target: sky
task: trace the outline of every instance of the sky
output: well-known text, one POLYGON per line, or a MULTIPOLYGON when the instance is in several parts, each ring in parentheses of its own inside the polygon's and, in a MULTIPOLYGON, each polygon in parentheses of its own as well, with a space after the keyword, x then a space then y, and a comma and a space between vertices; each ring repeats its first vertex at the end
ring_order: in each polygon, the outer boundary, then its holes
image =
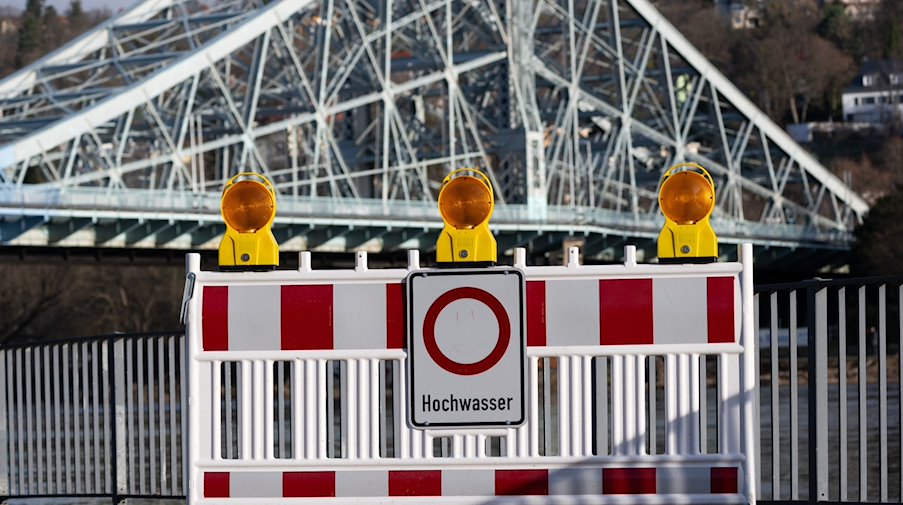
MULTIPOLYGON (((82 5, 86 10, 102 8, 106 8, 115 11, 122 7, 126 7, 133 4, 135 0, 82 0, 82 5)), ((27 0, 0 0, 0 6, 7 7, 11 7, 19 9, 24 9, 27 0)), ((51 5, 61 12, 68 7, 70 0, 45 0, 45 5, 51 5)))

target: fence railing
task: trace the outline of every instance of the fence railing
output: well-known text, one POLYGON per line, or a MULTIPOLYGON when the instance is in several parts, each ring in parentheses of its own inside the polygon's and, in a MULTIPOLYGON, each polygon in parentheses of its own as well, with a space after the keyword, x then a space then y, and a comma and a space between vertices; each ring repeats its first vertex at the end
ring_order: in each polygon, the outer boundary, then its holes
MULTIPOLYGON (((901 435, 903 381, 899 350, 903 347, 903 276, 873 279, 821 280, 757 287, 757 319, 759 326, 759 425, 760 500, 903 502, 903 439, 901 435)), ((160 334, 123 335, 0 347, 0 496, 81 496, 110 497, 115 501, 130 497, 185 497, 183 462, 184 401, 183 390, 184 338, 178 333, 160 334)), ((662 444, 654 429, 650 431, 650 443, 662 444)), ((436 450, 440 454, 449 449, 440 443, 436 450)))
POLYGON ((39 344, 5 346, 0 352, 0 394, 5 394, 0 424, 0 495, 14 497, 37 496, 108 496, 116 500, 136 496, 179 497, 185 494, 182 465, 184 421, 183 366, 184 336, 177 333, 117 335, 39 344))
POLYGON ((903 346, 903 326, 901 320, 903 297, 903 277, 877 278, 834 280, 816 280, 792 284, 761 285, 756 287, 759 329, 759 450, 761 498, 775 500, 836 501, 898 503, 903 501, 903 449, 901 436, 903 380, 899 351, 903 346))

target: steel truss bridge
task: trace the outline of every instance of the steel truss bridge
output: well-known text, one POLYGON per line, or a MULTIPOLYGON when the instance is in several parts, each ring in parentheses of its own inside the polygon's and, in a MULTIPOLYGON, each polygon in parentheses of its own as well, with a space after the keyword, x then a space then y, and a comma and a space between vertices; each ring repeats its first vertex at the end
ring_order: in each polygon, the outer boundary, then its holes
POLYGON ((629 240, 651 251, 660 226, 656 187, 665 168, 680 161, 698 162, 714 173, 718 194, 713 223, 723 243, 752 241, 774 261, 784 254, 806 259, 849 249, 852 229, 869 209, 865 202, 774 124, 682 36, 647 0, 146 0, 0 83, 0 244, 27 246, 196 249, 215 248, 224 229, 219 216, 219 196, 225 180, 242 170, 260 171, 272 179, 280 193, 275 232, 283 250, 388 252, 411 247, 432 248, 441 223, 434 204, 441 179, 451 168, 466 166, 488 170, 498 196, 493 226, 503 250, 526 245, 534 254, 558 249, 569 236, 583 241, 586 256, 604 258, 629 240))

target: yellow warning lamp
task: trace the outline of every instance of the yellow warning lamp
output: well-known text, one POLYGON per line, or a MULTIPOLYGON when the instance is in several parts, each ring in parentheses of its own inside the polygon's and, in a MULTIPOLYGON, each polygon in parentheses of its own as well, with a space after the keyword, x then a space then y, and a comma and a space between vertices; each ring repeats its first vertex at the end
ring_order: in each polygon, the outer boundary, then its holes
POLYGON ((494 200, 492 186, 488 178, 481 172, 473 169, 463 168, 451 172, 444 180, 438 198, 438 207, 445 224, 437 243, 437 263, 442 266, 464 263, 468 266, 485 266, 494 265, 497 261, 497 243, 488 226, 494 207, 494 200), (463 175, 469 173, 474 175, 463 175))
POLYGON ((658 240, 658 256, 661 263, 702 263, 716 261, 718 256, 718 242, 709 220, 715 205, 715 194, 714 183, 709 173, 702 167, 694 163, 682 163, 670 168, 664 175, 659 194, 660 207, 666 219, 658 240))
POLYGON ((221 210, 227 229, 219 248, 219 266, 224 269, 255 270, 275 268, 279 263, 279 249, 271 228, 275 217, 276 209, 276 192, 269 180, 260 174, 245 172, 235 176, 226 183, 221 200, 221 210))

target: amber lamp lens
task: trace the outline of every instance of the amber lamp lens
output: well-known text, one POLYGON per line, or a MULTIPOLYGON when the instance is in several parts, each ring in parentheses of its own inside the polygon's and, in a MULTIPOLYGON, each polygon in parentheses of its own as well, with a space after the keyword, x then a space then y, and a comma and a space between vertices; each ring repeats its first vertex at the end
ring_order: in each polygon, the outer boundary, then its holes
POLYGON ((457 229, 470 229, 480 224, 488 218, 492 209, 492 196, 485 184, 475 177, 464 176, 453 179, 443 188, 439 196, 439 209, 443 219, 457 229))
POLYGON ((708 181, 701 174, 689 171, 675 173, 663 183, 660 193, 660 201, 662 210, 666 217, 679 224, 693 224, 705 218, 714 206, 714 190, 708 181))
POLYGON ((241 233, 252 233, 264 227, 270 220, 274 213, 274 199, 269 190, 261 183, 254 181, 240 181, 228 188, 223 195, 221 204, 224 218, 229 227, 241 233))

